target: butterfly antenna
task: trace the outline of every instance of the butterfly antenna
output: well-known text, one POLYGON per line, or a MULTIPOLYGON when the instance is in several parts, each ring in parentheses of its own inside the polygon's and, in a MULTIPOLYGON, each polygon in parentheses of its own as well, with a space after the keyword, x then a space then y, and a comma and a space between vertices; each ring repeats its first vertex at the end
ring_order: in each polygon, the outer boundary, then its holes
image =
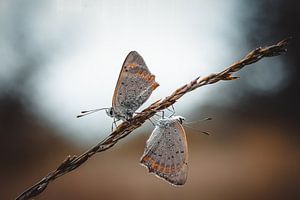
POLYGON ((184 125, 184 126, 192 130, 202 133, 206 135, 210 135, 210 133, 206 131, 199 130, 190 126, 189 126, 185 124, 184 125))
POLYGON ((100 108, 98 109, 89 110, 81 111, 81 114, 76 116, 78 117, 76 118, 79 118, 93 113, 97 112, 101 110, 105 110, 109 108, 100 108))
POLYGON ((170 117, 174 116, 176 112, 174 106, 172 104, 171 107, 173 109, 167 108, 167 110, 171 112, 171 115, 168 117, 170 117))
POLYGON ((208 118, 204 118, 199 120, 187 122, 183 123, 186 125, 187 124, 192 124, 205 121, 209 121, 213 119, 210 117, 206 117, 208 118))

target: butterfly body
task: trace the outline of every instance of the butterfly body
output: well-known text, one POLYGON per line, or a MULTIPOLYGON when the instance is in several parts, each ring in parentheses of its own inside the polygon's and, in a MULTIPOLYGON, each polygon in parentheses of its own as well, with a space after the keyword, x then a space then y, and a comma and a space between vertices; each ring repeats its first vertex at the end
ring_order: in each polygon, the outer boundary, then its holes
POLYGON ((161 119, 157 124, 151 135, 147 141, 143 156, 141 158, 140 163, 148 168, 149 172, 153 173, 159 177, 176 186, 185 184, 187 177, 188 166, 187 162, 188 158, 188 153, 186 135, 184 130, 182 126, 182 120, 178 116, 169 118, 161 119))

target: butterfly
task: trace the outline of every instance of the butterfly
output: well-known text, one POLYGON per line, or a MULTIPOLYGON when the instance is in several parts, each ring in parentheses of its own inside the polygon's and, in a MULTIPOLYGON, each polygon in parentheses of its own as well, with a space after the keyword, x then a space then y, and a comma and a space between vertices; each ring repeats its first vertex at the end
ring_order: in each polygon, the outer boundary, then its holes
POLYGON ((107 115, 114 118, 114 122, 121 120, 125 121, 130 119, 139 107, 149 98, 152 93, 159 85, 155 80, 155 75, 151 74, 151 73, 142 57, 139 53, 135 51, 131 51, 127 56, 123 63, 115 89, 112 101, 112 107, 108 108, 103 108, 85 111, 83 111, 76 117, 81 117, 103 109, 106 110, 107 115))
POLYGON ((186 135, 182 125, 184 118, 180 116, 169 117, 160 119, 148 140, 147 140, 145 149, 140 161, 142 165, 148 168, 149 172, 154 174, 170 183, 175 186, 184 185, 187 179, 188 167, 188 152, 186 135))
POLYGON ((138 108, 149 98, 151 94, 159 85, 155 80, 155 75, 151 74, 144 60, 136 51, 131 51, 128 55, 125 60, 122 67, 115 89, 112 102, 112 107, 107 110, 107 114, 112 117, 119 119, 126 120, 130 119, 138 108))

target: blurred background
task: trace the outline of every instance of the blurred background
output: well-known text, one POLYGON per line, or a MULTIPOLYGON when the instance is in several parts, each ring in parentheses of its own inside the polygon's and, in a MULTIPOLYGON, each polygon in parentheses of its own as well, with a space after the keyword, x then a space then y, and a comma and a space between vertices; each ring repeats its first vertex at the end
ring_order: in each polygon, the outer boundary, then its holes
POLYGON ((148 173, 146 169, 138 164, 146 142, 154 126, 147 123, 107 151, 97 155, 75 171, 56 180, 37 199, 184 199, 300 199, 300 147, 299 122, 300 118, 299 77, 299 45, 300 3, 293 0, 254 0, 250 1, 190 0, 145 1, 131 0, 48 0, 42 1, 0 0, 0 157, 0 199, 12 199, 59 165, 67 155, 80 154, 109 135, 112 120, 103 111, 77 120, 76 115, 82 110, 110 106, 114 89, 123 60, 132 49, 141 54, 160 85, 143 107, 158 99, 170 94, 173 90, 198 76, 204 76, 222 70, 256 47, 269 45, 289 36, 293 37, 287 55, 265 59, 239 72, 240 79, 229 82, 222 82, 199 89, 183 97, 175 106, 177 114, 184 116, 191 121, 212 116, 213 121, 194 124, 194 128, 211 132, 209 137, 186 127, 189 149, 189 175, 185 187, 176 188, 148 173))

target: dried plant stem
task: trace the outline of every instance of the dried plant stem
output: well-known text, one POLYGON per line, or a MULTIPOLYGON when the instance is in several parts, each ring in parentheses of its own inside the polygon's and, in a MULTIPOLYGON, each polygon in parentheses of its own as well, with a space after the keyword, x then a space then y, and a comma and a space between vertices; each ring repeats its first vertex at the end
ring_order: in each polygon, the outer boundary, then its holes
POLYGON ((212 74, 202 78, 198 77, 189 83, 179 88, 170 95, 162 100, 159 100, 153 103, 147 108, 140 113, 136 115, 130 120, 122 123, 111 134, 98 144, 79 156, 69 156, 61 163, 57 169, 51 172, 37 183, 30 187, 16 198, 17 200, 29 199, 36 196, 45 190, 49 183, 61 176, 72 171, 80 166, 96 153, 104 151, 112 147, 120 140, 142 125, 145 121, 153 116, 158 112, 163 110, 174 104, 177 100, 187 93, 203 86, 215 83, 222 80, 233 80, 239 78, 231 76, 236 72, 240 70, 247 65, 255 63, 264 57, 269 57, 281 55, 287 51, 286 47, 288 43, 289 39, 285 39, 274 45, 262 48, 260 47, 250 52, 241 60, 236 62, 224 70, 216 74, 212 74))

